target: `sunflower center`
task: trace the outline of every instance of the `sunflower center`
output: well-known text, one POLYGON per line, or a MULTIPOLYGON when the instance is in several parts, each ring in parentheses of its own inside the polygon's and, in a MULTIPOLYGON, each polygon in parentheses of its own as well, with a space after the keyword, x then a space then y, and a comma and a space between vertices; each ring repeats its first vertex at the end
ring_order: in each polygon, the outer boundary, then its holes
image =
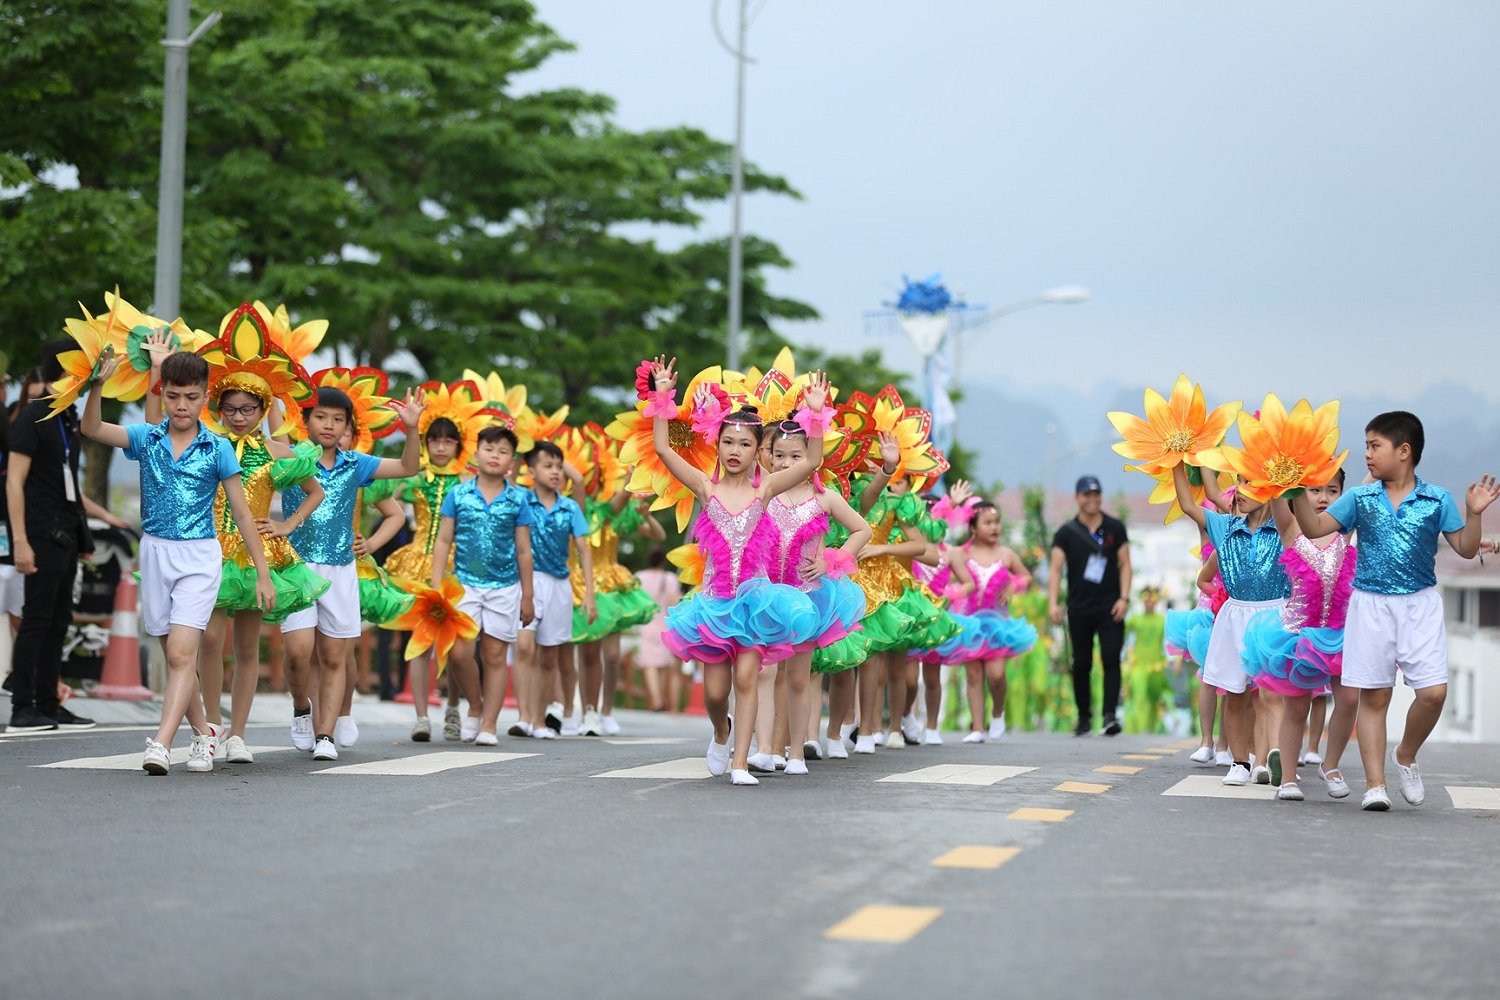
POLYGON ((1303 465, 1295 459, 1284 455, 1280 455, 1266 463, 1265 470, 1266 477, 1269 482, 1279 487, 1289 487, 1300 481, 1304 470, 1303 465))
POLYGON ((694 433, 690 423, 676 418, 669 420, 668 426, 669 444, 675 450, 689 449, 694 443, 694 433))
POLYGON ((1165 450, 1172 452, 1186 452, 1191 446, 1195 437, 1187 430, 1176 430, 1166 436, 1164 443, 1165 450))

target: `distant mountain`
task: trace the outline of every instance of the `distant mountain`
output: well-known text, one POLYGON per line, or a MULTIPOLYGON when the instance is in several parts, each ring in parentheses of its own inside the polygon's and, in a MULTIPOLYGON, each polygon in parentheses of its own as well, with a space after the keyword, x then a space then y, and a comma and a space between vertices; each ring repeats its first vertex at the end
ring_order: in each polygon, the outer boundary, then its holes
MULTIPOLYGON (((1100 477, 1107 494, 1121 489, 1132 493, 1147 491, 1145 478, 1123 471, 1124 461, 1109 447, 1119 439, 1105 414, 1112 409, 1140 413, 1142 387, 1109 382, 1086 391, 1063 387, 1023 387, 1007 383, 967 381, 958 408, 958 440, 979 452, 979 478, 986 483, 998 480, 1009 486, 1046 482, 1051 489, 1069 492, 1079 475, 1092 474, 1100 477)), ((1344 398, 1341 408, 1342 445, 1350 451, 1345 468, 1354 483, 1364 478, 1362 428, 1374 414, 1394 409, 1408 409, 1422 418, 1428 441, 1419 471, 1423 478, 1459 493, 1482 472, 1500 473, 1500 409, 1469 388, 1453 384, 1434 387, 1410 399, 1365 396, 1344 398)))

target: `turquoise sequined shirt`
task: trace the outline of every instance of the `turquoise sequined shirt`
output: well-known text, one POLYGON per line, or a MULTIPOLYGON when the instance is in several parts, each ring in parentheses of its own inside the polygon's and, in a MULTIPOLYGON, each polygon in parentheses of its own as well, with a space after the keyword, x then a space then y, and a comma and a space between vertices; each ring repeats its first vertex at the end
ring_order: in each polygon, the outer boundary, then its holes
MULTIPOLYGON (((332 468, 325 468, 320 460, 317 466, 317 479, 325 493, 324 498, 307 519, 288 536, 298 555, 308 562, 334 566, 354 563, 354 514, 360 488, 370 485, 381 459, 354 451, 338 451, 332 468)), ((282 491, 283 512, 290 518, 308 498, 300 486, 291 486, 282 491)))
POLYGON ((1436 585, 1435 562, 1439 535, 1464 529, 1465 519, 1449 491, 1417 478, 1414 487, 1398 508, 1393 508, 1383 482, 1363 484, 1344 493, 1325 511, 1347 531, 1358 531, 1359 553, 1353 586, 1367 592, 1390 595, 1415 593, 1436 585))
POLYGON ((550 511, 531 489, 526 491, 531 523, 531 537, 534 571, 565 580, 570 574, 568 559, 571 538, 587 536, 590 532, 588 524, 579 505, 570 497, 558 496, 550 511))
POLYGON ((528 501, 529 491, 508 483, 492 501, 486 501, 475 479, 451 488, 442 502, 441 517, 454 519, 454 573, 465 587, 493 589, 517 585, 520 581, 515 540, 516 528, 531 525, 531 507, 528 501))
POLYGON ((125 458, 139 462, 142 526, 145 533, 167 540, 196 540, 216 537, 213 509, 215 494, 221 482, 239 476, 241 468, 228 441, 210 432, 199 422, 197 435, 178 458, 174 458, 168 433, 169 420, 158 424, 132 424, 124 427, 129 441, 124 451, 125 458))
POLYGON ((1253 533, 1244 517, 1206 511, 1206 531, 1218 554, 1221 575, 1227 592, 1232 599, 1249 602, 1268 601, 1287 598, 1290 594, 1290 582, 1280 561, 1284 549, 1273 519, 1269 518, 1253 533))

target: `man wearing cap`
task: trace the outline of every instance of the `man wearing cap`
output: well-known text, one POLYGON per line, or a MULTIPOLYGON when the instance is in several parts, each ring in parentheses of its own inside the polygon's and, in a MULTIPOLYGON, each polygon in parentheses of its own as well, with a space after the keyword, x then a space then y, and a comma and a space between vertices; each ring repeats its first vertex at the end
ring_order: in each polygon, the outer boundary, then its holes
POLYGON ((1083 476, 1077 481, 1075 492, 1079 514, 1058 529, 1052 544, 1048 582, 1049 612, 1054 625, 1063 622, 1063 609, 1059 602, 1059 592, 1065 564, 1067 579, 1066 613, 1072 650, 1072 676, 1078 720, 1074 735, 1085 735, 1091 731, 1092 707, 1091 677, 1094 646, 1097 636, 1103 669, 1102 733, 1111 737, 1121 731, 1117 717, 1121 680, 1120 664, 1131 579, 1128 539, 1124 523, 1102 512, 1102 486, 1096 476, 1083 476))

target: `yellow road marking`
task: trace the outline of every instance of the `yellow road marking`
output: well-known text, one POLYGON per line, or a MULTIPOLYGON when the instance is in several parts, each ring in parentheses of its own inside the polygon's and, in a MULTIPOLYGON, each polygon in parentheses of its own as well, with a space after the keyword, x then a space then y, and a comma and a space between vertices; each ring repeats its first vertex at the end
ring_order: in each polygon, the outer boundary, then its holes
POLYGON ((1066 781, 1053 788, 1058 791, 1086 794, 1102 794, 1110 789, 1111 785, 1070 781, 1066 781))
POLYGON ((1127 753, 1121 755, 1122 759, 1133 760, 1148 760, 1155 761, 1163 759, 1161 755, 1141 754, 1133 754, 1127 753))
POLYGON ((1012 812, 1005 818, 1016 820, 1044 822, 1061 822, 1073 814, 1073 810, 1027 807, 1023 807, 1012 812))
POLYGON ((1144 769, 1139 767, 1112 765, 1097 767, 1093 770, 1100 773, 1128 775, 1138 774, 1144 769))
POLYGON ((1172 755, 1180 751, 1178 748, 1172 748, 1155 747, 1151 748, 1147 748, 1145 753, 1155 754, 1172 755))
POLYGON ((933 907, 866 905, 824 933, 827 939, 899 943, 911 940, 942 914, 942 909, 933 907))
POLYGON ((975 845, 961 845, 932 861, 933 866, 972 869, 996 869, 1019 854, 1021 848, 975 845))

